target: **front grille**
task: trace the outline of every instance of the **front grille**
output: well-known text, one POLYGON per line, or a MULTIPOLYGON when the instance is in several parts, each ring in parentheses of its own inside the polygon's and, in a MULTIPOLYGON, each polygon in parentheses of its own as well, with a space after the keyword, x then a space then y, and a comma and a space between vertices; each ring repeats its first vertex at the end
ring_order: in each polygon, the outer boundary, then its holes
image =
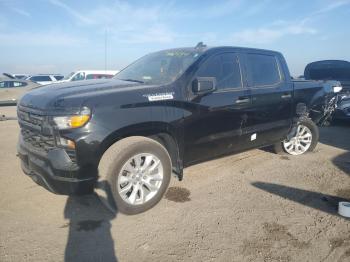
POLYGON ((36 130, 41 131, 42 126, 45 119, 45 117, 37 114, 35 114, 21 110, 18 110, 18 120, 20 124, 24 125, 36 130))
MULTIPOLYGON (((21 127, 21 132, 23 140, 31 146, 37 150, 46 153, 51 150, 57 147, 55 141, 55 137, 54 137, 52 129, 48 127, 47 121, 47 117, 45 116, 23 110, 22 108, 19 108, 18 113, 18 120, 21 127)), ((70 158, 72 162, 76 162, 76 154, 75 150, 72 150, 64 148, 67 154, 70 158)), ((59 136, 59 134, 56 135, 59 136)))
POLYGON ((23 108, 18 108, 18 120, 21 127, 21 133, 24 141, 29 144, 33 147, 40 151, 47 152, 52 149, 55 148, 55 144, 54 137, 51 133, 43 134, 43 127, 45 119, 45 116, 30 112, 22 109, 23 108))
POLYGON ((47 152, 52 149, 55 148, 55 142, 53 136, 45 136, 39 133, 28 129, 22 128, 21 131, 22 136, 24 141, 28 143, 35 148, 39 150, 47 152))

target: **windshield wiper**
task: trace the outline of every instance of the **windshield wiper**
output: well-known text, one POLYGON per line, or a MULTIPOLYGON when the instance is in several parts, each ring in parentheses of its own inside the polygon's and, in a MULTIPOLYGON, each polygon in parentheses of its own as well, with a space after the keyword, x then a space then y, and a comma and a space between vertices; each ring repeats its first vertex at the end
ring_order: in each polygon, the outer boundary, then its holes
POLYGON ((120 80, 134 82, 141 83, 145 83, 143 81, 134 79, 118 79, 120 80))

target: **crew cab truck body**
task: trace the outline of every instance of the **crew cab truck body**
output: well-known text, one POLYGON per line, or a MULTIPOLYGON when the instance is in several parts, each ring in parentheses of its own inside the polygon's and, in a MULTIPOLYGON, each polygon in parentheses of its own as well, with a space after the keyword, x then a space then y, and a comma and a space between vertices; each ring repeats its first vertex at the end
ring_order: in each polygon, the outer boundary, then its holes
POLYGON ((207 48, 203 45, 195 48, 183 48, 162 51, 145 56, 124 69, 112 79, 81 81, 47 86, 27 93, 18 104, 18 117, 21 130, 18 145, 18 152, 24 172, 39 184, 58 194, 77 194, 88 193, 97 188, 99 193, 110 208, 129 214, 142 212, 152 207, 159 201, 166 190, 172 173, 182 180, 183 168, 192 164, 235 152, 272 145, 291 154, 296 155, 312 150, 316 145, 318 137, 317 127, 312 120, 319 123, 324 117, 328 101, 336 82, 292 82, 284 57, 278 52, 253 49, 229 47, 207 48))

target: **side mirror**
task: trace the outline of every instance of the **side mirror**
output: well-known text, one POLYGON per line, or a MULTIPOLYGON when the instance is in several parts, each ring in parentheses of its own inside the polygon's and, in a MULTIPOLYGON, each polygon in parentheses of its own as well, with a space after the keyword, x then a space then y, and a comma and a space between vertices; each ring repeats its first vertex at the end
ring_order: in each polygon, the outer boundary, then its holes
POLYGON ((192 90, 194 94, 202 94, 214 91, 216 90, 216 78, 214 77, 199 77, 195 79, 194 79, 192 83, 192 90))

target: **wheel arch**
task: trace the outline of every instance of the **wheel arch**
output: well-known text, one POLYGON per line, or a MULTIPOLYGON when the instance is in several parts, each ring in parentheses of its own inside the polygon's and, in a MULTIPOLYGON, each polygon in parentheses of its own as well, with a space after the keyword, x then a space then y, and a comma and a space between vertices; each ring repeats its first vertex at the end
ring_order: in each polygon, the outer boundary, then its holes
POLYGON ((314 123, 318 124, 323 115, 322 107, 319 106, 319 104, 314 105, 316 106, 308 105, 307 103, 303 102, 299 102, 296 106, 295 113, 297 117, 297 120, 301 118, 310 118, 314 123))
POLYGON ((135 136, 142 136, 150 138, 158 142, 164 146, 168 152, 171 158, 173 169, 173 171, 178 177, 181 181, 183 172, 182 147, 183 146, 181 133, 179 130, 167 123, 159 122, 147 122, 125 127, 115 131, 110 134, 102 141, 98 155, 100 160, 109 147, 121 140, 128 137, 135 136))

